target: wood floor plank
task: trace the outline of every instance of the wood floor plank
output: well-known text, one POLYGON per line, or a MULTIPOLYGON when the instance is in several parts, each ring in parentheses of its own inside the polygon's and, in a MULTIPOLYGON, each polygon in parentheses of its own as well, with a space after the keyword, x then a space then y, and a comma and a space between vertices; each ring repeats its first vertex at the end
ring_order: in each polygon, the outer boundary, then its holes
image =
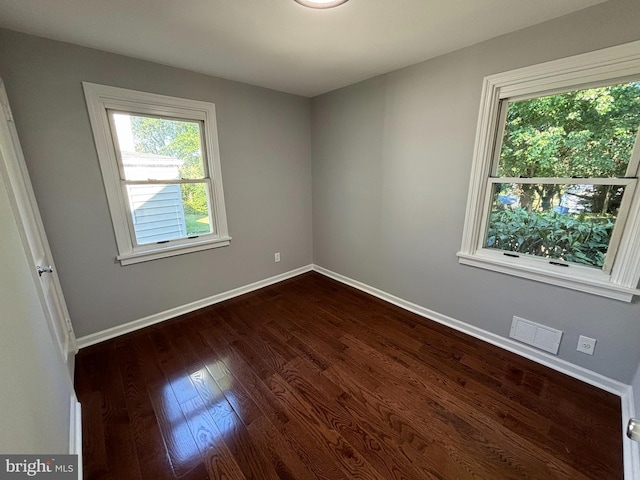
POLYGON ((243 388, 248 395, 258 407, 263 414, 270 420, 270 422, 278 427, 287 423, 290 419, 286 411, 256 373, 251 368, 234 348, 230 345, 226 345, 222 338, 216 335, 211 336, 210 331, 203 331, 207 344, 212 345, 214 349, 218 352, 220 360, 237 381, 240 388, 243 388))
POLYGON ((313 412, 312 408, 299 393, 294 390, 283 378, 276 374, 268 378, 268 385, 277 397, 287 408, 291 414, 310 434, 321 447, 333 458, 337 465, 348 477, 361 479, 384 480, 384 476, 379 473, 333 428, 324 424, 313 412))
MULTIPOLYGON (((431 420, 436 419, 439 431, 449 432, 447 441, 453 443, 457 439, 468 448, 475 446, 482 455, 497 461, 504 461, 503 468, 509 467, 513 471, 504 471, 505 478, 543 478, 553 472, 567 479, 588 478, 552 458, 542 461, 533 445, 525 441, 514 442, 517 436, 493 420, 483 411, 477 410, 439 387, 428 383, 400 364, 396 364, 389 358, 368 347, 357 339, 348 334, 342 337, 352 350, 358 350, 361 359, 366 358, 369 363, 375 365, 377 371, 383 372, 387 379, 382 390, 387 395, 396 395, 398 405, 402 405, 406 412, 421 409, 430 411, 431 420), (423 392, 422 396, 410 396, 416 390, 423 392), (485 435, 485 431, 491 431, 491 438, 485 435), (530 477, 530 471, 534 472, 535 477, 530 477), (398 397, 398 391, 404 394, 398 397), (473 443, 468 439, 474 439, 473 443)), ((423 415, 413 415, 411 420, 426 428, 430 427, 423 415)))
POLYGON ((86 391, 82 391, 83 404, 82 417, 83 451, 86 457, 84 460, 84 469, 85 475, 98 479, 103 478, 109 478, 109 466, 107 454, 106 439, 104 433, 104 425, 101 413, 102 396, 101 392, 95 391, 86 391))
POLYGON ((247 479, 290 480, 390 479, 438 480, 622 480, 622 440, 620 398, 511 353, 428 320, 315 273, 308 273, 81 351, 76 360, 76 391, 83 408, 84 473, 86 479, 168 480, 247 479))
POLYGON ((228 403, 226 402, 218 404, 215 410, 209 409, 210 414, 221 433, 224 440, 225 445, 233 456, 238 465, 247 478, 258 480, 277 480, 278 476, 273 465, 266 462, 260 453, 246 428, 228 403))
POLYGON ((248 425, 262 414, 248 393, 235 379, 228 368, 216 353, 210 350, 206 341, 189 322, 183 322, 167 332, 172 336, 172 342, 180 352, 185 364, 185 368, 190 372, 189 379, 202 399, 207 403, 212 405, 223 398, 228 402, 245 425, 248 425))
POLYGON ((449 459, 443 446, 428 434, 429 431, 419 431, 415 429, 411 422, 399 414, 396 407, 387 403, 385 398, 379 397, 374 393, 356 383, 350 373, 336 366, 332 366, 321 374, 337 383, 351 386, 349 396, 340 398, 338 403, 381 441, 385 443, 393 451, 397 457, 402 459, 419 472, 418 478, 432 479, 451 478, 459 479, 476 478, 482 478, 480 469, 476 467, 474 472, 470 473, 465 469, 460 469, 460 462, 449 459), (434 462, 434 458, 439 458, 439 462, 434 462))
POLYGON ((209 405, 199 397, 195 397, 180 405, 181 412, 183 413, 187 425, 196 443, 201 456, 205 457, 211 449, 224 442, 222 435, 217 426, 213 420, 209 410, 215 408, 209 405))
POLYGON ((365 460, 385 478, 398 480, 415 478, 417 473, 410 464, 402 465, 395 457, 392 449, 372 435, 358 421, 356 416, 352 416, 337 400, 348 395, 339 387, 318 372, 314 372, 312 367, 302 359, 288 363, 288 368, 281 373, 282 377, 306 402, 313 410, 316 417, 323 421, 326 426, 334 429, 362 455, 365 460))
POLYGON ((125 447, 133 442, 133 437, 130 417, 128 410, 118 410, 113 413, 105 424, 105 441, 107 449, 107 457, 109 460, 109 470, 116 477, 126 477, 133 480, 142 478, 140 463, 135 451, 125 447))
MULTIPOLYGON (((557 435, 548 435, 554 424, 553 420, 534 411, 520 408, 502 396, 500 392, 496 390, 494 385, 486 385, 477 381, 475 377, 467 373, 453 368, 441 362, 436 362, 431 369, 423 357, 421 363, 417 358, 414 352, 401 350, 384 339, 379 342, 377 338, 367 337, 368 344, 381 348, 387 348, 391 359, 403 364, 414 372, 419 374, 431 383, 438 385, 492 416, 494 420, 504 424, 509 423, 510 429, 518 432, 530 440, 537 441, 538 445, 551 451, 568 448, 567 443, 560 440, 557 435)), ((575 446, 582 450, 589 447, 583 441, 575 446)))
POLYGON ((303 461, 288 441, 281 435, 280 431, 270 424, 267 418, 263 416, 251 424, 248 428, 249 432, 264 456, 274 468, 280 479, 285 480, 313 480, 317 478, 303 461))
POLYGON ((277 429, 283 437, 294 450, 316 477, 321 480, 346 480, 352 478, 345 473, 327 450, 324 444, 319 444, 309 431, 293 417, 287 424, 277 429))
POLYGON ((180 367, 176 354, 171 351, 170 343, 163 331, 157 331, 149 338, 141 337, 137 338, 138 350, 146 360, 153 360, 145 362, 143 368, 148 393, 174 474, 178 477, 182 477, 202 463, 197 445, 185 419, 181 404, 195 396, 192 388, 180 367), (161 350, 155 349, 159 345, 161 350))
POLYGON ((217 444, 207 451, 205 463, 209 478, 215 480, 247 480, 247 478, 235 461, 232 454, 229 452, 224 444, 217 444))
POLYGON ((136 351, 137 345, 132 342, 118 344, 117 351, 122 375, 126 404, 130 416, 133 436, 133 441, 129 448, 134 448, 137 453, 143 479, 157 479, 171 478, 173 470, 169 458, 145 384, 140 381, 145 378, 141 365, 140 353, 136 351))
POLYGON ((108 478, 112 476, 127 476, 133 480, 142 479, 138 459, 134 450, 122 446, 133 443, 130 418, 126 406, 123 387, 115 348, 112 344, 107 347, 103 346, 87 353, 78 367, 79 373, 76 387, 78 394, 89 399, 90 406, 87 410, 91 416, 86 416, 83 409, 83 435, 91 434, 87 443, 88 456, 90 460, 87 470, 92 478, 108 478))

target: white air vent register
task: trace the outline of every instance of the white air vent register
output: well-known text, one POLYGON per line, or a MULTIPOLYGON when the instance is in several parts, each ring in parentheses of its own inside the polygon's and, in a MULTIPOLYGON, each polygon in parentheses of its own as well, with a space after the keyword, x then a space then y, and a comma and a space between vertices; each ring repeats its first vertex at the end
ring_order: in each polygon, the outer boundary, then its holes
POLYGON ((557 354, 563 332, 516 316, 514 315, 510 333, 510 337, 517 340, 554 354, 557 354))

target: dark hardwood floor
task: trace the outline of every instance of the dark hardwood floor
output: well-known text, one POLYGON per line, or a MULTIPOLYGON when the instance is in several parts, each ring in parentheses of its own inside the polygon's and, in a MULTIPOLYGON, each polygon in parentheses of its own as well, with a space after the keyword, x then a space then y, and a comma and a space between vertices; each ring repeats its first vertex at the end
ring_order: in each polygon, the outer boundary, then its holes
POLYGON ((623 479, 620 398, 427 320, 312 272, 161 324, 82 350, 77 357, 76 388, 82 406, 84 473, 87 479, 293 479, 431 479, 436 480, 495 479, 623 479))

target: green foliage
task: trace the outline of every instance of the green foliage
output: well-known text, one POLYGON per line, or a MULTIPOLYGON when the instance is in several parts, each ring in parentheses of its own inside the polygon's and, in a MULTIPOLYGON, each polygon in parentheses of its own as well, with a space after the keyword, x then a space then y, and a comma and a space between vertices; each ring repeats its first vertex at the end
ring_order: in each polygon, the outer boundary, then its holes
MULTIPOLYGON (((201 149, 200 126, 197 122, 176 121, 159 118, 131 116, 131 122, 136 150, 141 152, 169 156, 185 161, 180 168, 180 178, 187 179, 198 179, 204 177, 204 168, 201 149)), ((208 215, 208 206, 206 192, 203 184, 182 184, 182 197, 185 214, 202 215, 208 215)))
POLYGON ((583 214, 577 215, 563 215, 553 211, 531 212, 524 208, 508 209, 494 210, 491 214, 486 244, 490 248, 539 256, 598 267, 602 267, 614 226, 613 217, 609 215, 601 216, 583 214))
MULTIPOLYGON (((509 104, 498 169, 498 176, 515 177, 571 177, 594 178, 625 176, 640 123, 640 81, 623 84, 575 91, 515 102, 509 104)), ((523 207, 531 210, 536 198, 541 199, 543 203, 549 204, 560 194, 554 185, 522 185, 521 190, 523 207)), ((599 208, 603 211, 608 209, 606 202, 599 208)))
POLYGON ((179 158, 191 163, 201 159, 199 126, 198 122, 179 121, 160 118, 132 116, 131 121, 135 146, 137 151, 179 158))
POLYGON ((576 91, 510 103, 508 111, 499 165, 499 175, 511 177, 608 177, 625 175, 640 122, 640 82, 622 84, 576 91))
MULTIPOLYGON (((509 103, 497 172, 500 177, 560 177, 603 178, 625 176, 640 123, 640 81, 622 84, 581 90, 509 103)), ((588 265, 602 267, 614 226, 615 218, 624 190, 618 186, 594 185, 592 194, 584 198, 585 213, 564 215, 553 211, 553 206, 558 204, 566 186, 554 184, 502 184, 497 193, 519 197, 519 208, 497 208, 491 214, 486 241, 487 247, 588 265)))
POLYGON ((185 220, 187 232, 187 236, 199 235, 209 233, 211 232, 211 228, 209 224, 209 219, 208 215, 185 214, 185 220))
POLYGON ((185 214, 202 215, 208 215, 208 208, 206 190, 204 184, 196 183, 198 184, 181 184, 183 205, 185 214))

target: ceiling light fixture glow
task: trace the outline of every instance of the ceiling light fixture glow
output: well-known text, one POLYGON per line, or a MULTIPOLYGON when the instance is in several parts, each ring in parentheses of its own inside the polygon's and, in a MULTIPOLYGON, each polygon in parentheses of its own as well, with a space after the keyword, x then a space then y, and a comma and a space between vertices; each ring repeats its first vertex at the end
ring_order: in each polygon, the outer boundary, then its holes
POLYGON ((338 6, 347 2, 349 0, 294 0, 298 3, 302 5, 307 7, 319 9, 323 9, 330 8, 338 6))

